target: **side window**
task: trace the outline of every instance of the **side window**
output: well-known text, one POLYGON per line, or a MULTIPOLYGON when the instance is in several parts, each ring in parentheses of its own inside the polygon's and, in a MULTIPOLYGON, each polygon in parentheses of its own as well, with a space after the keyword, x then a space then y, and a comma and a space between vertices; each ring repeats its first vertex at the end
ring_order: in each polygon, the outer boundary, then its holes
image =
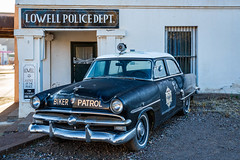
POLYGON ((175 62, 172 60, 166 60, 170 75, 172 75, 180 73, 180 71, 177 66, 175 62))
POLYGON ((167 75, 166 72, 164 64, 162 60, 158 60, 160 61, 156 61, 154 69, 154 78, 161 78, 167 75))

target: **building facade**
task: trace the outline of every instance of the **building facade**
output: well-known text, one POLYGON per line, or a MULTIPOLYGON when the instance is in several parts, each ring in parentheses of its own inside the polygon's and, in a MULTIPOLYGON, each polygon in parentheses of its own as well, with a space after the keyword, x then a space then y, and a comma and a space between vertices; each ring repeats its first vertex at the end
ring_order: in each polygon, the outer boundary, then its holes
POLYGON ((93 58, 97 56, 106 54, 117 53, 117 45, 120 43, 125 43, 129 50, 134 49, 138 51, 150 51, 167 52, 173 55, 179 62, 185 73, 192 73, 196 74, 198 86, 201 88, 200 93, 229 93, 240 94, 240 52, 238 46, 240 39, 240 1, 230 0, 212 1, 214 0, 203 0, 199 1, 191 0, 178 0, 168 1, 144 0, 134 1, 118 0, 114 1, 108 0, 60 0, 56 1, 52 0, 47 1, 35 0, 16 0, 15 27, 14 33, 17 41, 15 56, 18 60, 19 66, 15 68, 19 71, 19 78, 16 83, 19 89, 19 117, 24 117, 32 110, 29 103, 29 97, 38 92, 54 87, 78 81, 82 79, 93 58))

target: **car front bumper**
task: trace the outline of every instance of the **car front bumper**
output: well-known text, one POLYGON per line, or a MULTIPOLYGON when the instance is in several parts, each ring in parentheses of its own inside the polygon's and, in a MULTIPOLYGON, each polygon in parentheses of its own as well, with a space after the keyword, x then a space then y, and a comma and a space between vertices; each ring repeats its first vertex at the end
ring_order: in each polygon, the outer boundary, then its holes
POLYGON ((136 134, 136 128, 134 128, 129 131, 124 132, 116 134, 108 132, 100 131, 94 131, 90 130, 88 123, 85 127, 85 130, 81 131, 74 130, 70 130, 58 128, 53 127, 53 124, 50 120, 49 127, 48 125, 32 124, 29 127, 29 131, 32 133, 44 133, 49 134, 50 137, 58 137, 63 139, 76 140, 80 140, 88 142, 95 141, 105 142, 117 145, 125 143, 132 139, 136 134))

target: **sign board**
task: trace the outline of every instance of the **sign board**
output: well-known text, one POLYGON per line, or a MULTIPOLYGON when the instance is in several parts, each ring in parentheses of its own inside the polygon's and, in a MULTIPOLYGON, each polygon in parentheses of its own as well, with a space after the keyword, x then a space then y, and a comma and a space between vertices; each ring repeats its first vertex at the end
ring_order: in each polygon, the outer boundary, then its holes
POLYGON ((89 28, 119 28, 119 10, 113 9, 21 9, 21 24, 22 28, 89 28))
POLYGON ((25 66, 24 64, 23 71, 23 85, 24 95, 24 99, 30 99, 35 93, 35 65, 33 64, 26 64, 25 66))

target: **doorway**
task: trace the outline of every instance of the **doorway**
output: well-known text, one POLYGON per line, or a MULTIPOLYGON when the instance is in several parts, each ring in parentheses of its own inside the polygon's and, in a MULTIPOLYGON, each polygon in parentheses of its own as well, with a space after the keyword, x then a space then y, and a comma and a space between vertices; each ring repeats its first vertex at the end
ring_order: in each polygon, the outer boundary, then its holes
POLYGON ((97 54, 97 42, 71 42, 71 83, 82 81, 86 73, 94 59, 96 58, 97 54))

